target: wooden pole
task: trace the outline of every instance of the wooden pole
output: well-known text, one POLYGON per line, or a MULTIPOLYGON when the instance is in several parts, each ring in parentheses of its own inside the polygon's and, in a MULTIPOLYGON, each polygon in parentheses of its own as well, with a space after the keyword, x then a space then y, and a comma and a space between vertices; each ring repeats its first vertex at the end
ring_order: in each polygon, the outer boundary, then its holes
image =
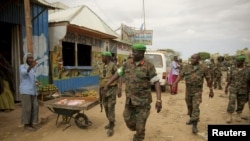
POLYGON ((146 29, 145 16, 145 7, 144 0, 143 1, 143 10, 144 22, 144 29, 143 27, 144 31, 146 29))
POLYGON ((32 27, 31 20, 30 5, 30 0, 24 0, 24 4, 25 16, 25 20, 26 36, 27 48, 28 52, 32 53, 33 55, 33 50, 32 35, 32 27))

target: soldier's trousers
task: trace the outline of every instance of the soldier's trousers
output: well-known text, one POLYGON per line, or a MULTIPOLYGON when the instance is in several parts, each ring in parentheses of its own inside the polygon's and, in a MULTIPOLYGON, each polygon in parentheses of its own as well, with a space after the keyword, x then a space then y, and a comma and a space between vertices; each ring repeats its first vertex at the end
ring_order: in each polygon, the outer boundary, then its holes
POLYGON ((145 136, 145 127, 148 117, 150 113, 151 106, 150 105, 140 106, 134 106, 127 104, 126 103, 125 108, 123 114, 124 120, 125 122, 127 127, 132 131, 136 131, 136 133, 134 137, 135 138, 138 140, 143 140, 145 136))
POLYGON ((222 87, 221 82, 222 84, 221 80, 222 82, 222 77, 215 77, 213 81, 215 82, 213 82, 214 88, 215 90, 217 88, 222 89, 222 87))
POLYGON ((242 111, 246 102, 247 102, 247 94, 238 94, 230 93, 229 96, 229 100, 227 110, 228 113, 233 113, 235 111, 240 114, 241 112, 242 114, 242 111))
POLYGON ((201 92, 197 92, 193 94, 190 93, 186 93, 186 95, 185 99, 188 111, 188 115, 190 116, 190 121, 194 122, 198 122, 199 121, 200 113, 200 107, 199 109, 200 104, 202 101, 202 94, 201 92))
POLYGON ((103 97, 103 104, 105 111, 106 117, 108 118, 109 122, 115 122, 115 110, 116 100, 116 96, 117 86, 115 87, 109 88, 107 94, 109 96, 103 97))

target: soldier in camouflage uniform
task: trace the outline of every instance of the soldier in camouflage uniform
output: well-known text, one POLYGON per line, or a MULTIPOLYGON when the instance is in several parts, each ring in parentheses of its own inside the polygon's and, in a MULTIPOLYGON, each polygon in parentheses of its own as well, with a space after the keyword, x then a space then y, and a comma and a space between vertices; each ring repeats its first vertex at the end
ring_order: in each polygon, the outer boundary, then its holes
MULTIPOLYGON (((116 63, 115 65, 112 61, 111 63, 111 56, 112 56, 111 52, 105 51, 106 52, 102 52, 102 61, 103 63, 99 66, 100 76, 100 85, 101 89, 100 89, 102 100, 103 101, 101 101, 104 107, 106 116, 107 117, 109 121, 108 125, 105 126, 105 129, 108 129, 107 134, 108 136, 112 136, 114 132, 113 129, 115 125, 115 114, 116 96, 118 88, 117 81, 114 81, 112 84, 111 83, 107 89, 107 91, 104 95, 103 90, 103 89, 108 80, 114 75, 117 70, 116 63)), ((121 93, 117 96, 120 97, 121 97, 121 93)))
POLYGON ((210 59, 210 64, 209 62, 208 66, 211 76, 211 86, 213 86, 214 76, 214 70, 215 64, 214 59, 210 59))
POLYGON ((231 69, 236 67, 236 62, 235 57, 231 57, 233 58, 229 61, 226 74, 226 82, 228 82, 230 70, 231 69))
POLYGON ((126 95, 125 108, 123 114, 124 119, 127 126, 131 131, 137 131, 133 138, 133 141, 140 141, 144 140, 145 134, 145 130, 146 122, 149 116, 151 107, 152 100, 151 89, 151 82, 155 85, 157 100, 155 106, 157 112, 160 112, 162 107, 160 86, 159 82, 154 65, 148 61, 144 59, 144 55, 146 48, 146 46, 142 44, 133 44, 132 47, 132 58, 127 60, 118 70, 116 74, 112 77, 105 87, 106 89, 115 80, 122 76, 124 77, 124 81, 126 85, 126 95))
POLYGON ((199 107, 202 100, 202 95, 204 78, 206 79, 207 83, 207 85, 210 89, 209 97, 213 97, 214 95, 211 84, 211 78, 209 70, 206 65, 202 64, 199 64, 200 57, 199 54, 193 54, 191 58, 191 64, 186 65, 182 70, 176 81, 172 84, 175 86, 183 77, 185 79, 186 85, 185 101, 186 101, 188 112, 188 114, 190 118, 188 122, 185 124, 190 125, 194 125, 192 126, 192 130, 193 134, 198 132, 197 125, 198 121, 199 123, 200 111, 199 107))
POLYGON ((248 93, 249 87, 248 89, 249 84, 248 84, 250 79, 249 76, 249 69, 245 67, 244 66, 245 56, 241 55, 236 57, 236 67, 230 69, 229 78, 228 77, 228 82, 225 88, 225 94, 228 94, 228 89, 229 91, 229 100, 227 108, 228 116, 226 120, 227 123, 231 123, 232 121, 232 112, 233 114, 236 109, 237 116, 236 114, 236 121, 239 122, 241 121, 241 114, 245 104, 247 101, 248 93), (237 107, 236 105, 237 103, 237 107))
POLYGON ((221 56, 216 59, 218 60, 217 64, 215 64, 213 72, 214 72, 213 75, 213 81, 214 89, 220 88, 218 89, 221 90, 222 90, 222 84, 221 86, 222 81, 221 83, 222 79, 222 71, 221 69, 222 65, 221 67, 223 60, 224 60, 222 56, 221 56))

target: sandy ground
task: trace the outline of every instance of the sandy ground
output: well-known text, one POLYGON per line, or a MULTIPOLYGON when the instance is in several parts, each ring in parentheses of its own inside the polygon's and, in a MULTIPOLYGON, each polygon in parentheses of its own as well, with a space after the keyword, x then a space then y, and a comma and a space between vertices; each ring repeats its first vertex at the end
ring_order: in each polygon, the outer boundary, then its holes
MULTIPOLYGON (((100 112, 100 107, 98 105, 84 112, 94 124, 86 129, 81 129, 76 126, 73 119, 70 121, 71 126, 65 130, 63 130, 67 125, 62 125, 58 127, 55 126, 57 116, 42 105, 40 111, 40 117, 45 118, 37 131, 33 132, 24 131, 20 124, 20 105, 17 105, 17 109, 9 113, 0 112, 0 140, 9 141, 26 141, 24 140, 33 141, 131 141, 134 133, 126 127, 122 117, 122 114, 124 106, 124 92, 123 97, 117 99, 116 112, 116 120, 115 132, 112 137, 107 137, 104 127, 107 123, 104 112, 100 112)), ((167 92, 162 93, 163 107, 162 111, 160 113, 156 113, 154 106, 156 97, 154 92, 152 93, 154 100, 149 118, 146 127, 146 132, 145 141, 202 141, 207 140, 207 124, 225 124, 227 101, 228 103, 228 98, 222 90, 214 90, 215 95, 212 99, 208 97, 208 90, 206 86, 204 89, 203 96, 203 100, 200 107, 201 111, 201 118, 198 127, 198 135, 192 134, 191 125, 187 125, 184 123, 188 120, 187 111, 184 99, 185 85, 185 81, 181 81, 179 84, 179 91, 177 95, 171 95, 167 92)), ((249 112, 248 105, 246 105, 242 115, 244 119, 240 122, 233 121, 233 124, 250 124, 247 118, 249 112)), ((223 84, 224 88, 225 84, 223 84)))

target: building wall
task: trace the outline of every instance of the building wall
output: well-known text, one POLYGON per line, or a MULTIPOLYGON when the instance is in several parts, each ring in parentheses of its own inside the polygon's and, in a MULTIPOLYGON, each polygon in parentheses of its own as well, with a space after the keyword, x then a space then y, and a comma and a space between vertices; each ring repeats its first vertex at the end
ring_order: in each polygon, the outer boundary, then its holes
MULTIPOLYGON (((32 35, 33 41, 34 57, 38 62, 36 74, 39 81, 43 84, 48 84, 49 82, 49 66, 48 59, 49 61, 48 52, 48 12, 47 7, 41 6, 43 5, 38 5, 31 3, 31 8, 32 35)), ((26 35, 25 26, 25 19, 24 4, 23 0, 14 1, 8 0, 1 0, 0 3, 0 22, 16 25, 13 29, 17 27, 21 27, 17 29, 21 30, 20 31, 14 32, 12 32, 12 41, 14 41, 11 46, 12 50, 19 51, 12 54, 12 57, 16 63, 14 67, 17 72, 16 71, 17 76, 14 77, 19 78, 18 68, 22 62, 22 57, 27 51, 26 35)), ((18 92, 16 97, 15 95, 15 100, 18 101, 20 100, 18 92)), ((19 79, 15 79, 17 80, 15 85, 18 86, 19 84, 19 79)))
MULTIPOLYGON (((100 39, 89 37, 79 34, 71 32, 67 32, 65 26, 56 26, 54 27, 49 27, 50 39, 51 61, 50 59, 51 66, 53 83, 57 86, 60 92, 62 92, 79 89, 79 88, 92 86, 94 85, 99 86, 98 64, 101 62, 100 53, 102 51, 102 47, 103 41, 100 39), (62 43, 63 41, 91 46, 92 50, 91 55, 91 66, 69 66, 71 67, 64 66, 63 62, 62 49, 62 43)), ((81 58, 84 59, 84 56, 81 58)))
POLYGON ((130 45, 119 43, 117 47, 117 51, 118 61, 120 65, 123 61, 123 60, 128 58, 128 57, 132 52, 130 45))

